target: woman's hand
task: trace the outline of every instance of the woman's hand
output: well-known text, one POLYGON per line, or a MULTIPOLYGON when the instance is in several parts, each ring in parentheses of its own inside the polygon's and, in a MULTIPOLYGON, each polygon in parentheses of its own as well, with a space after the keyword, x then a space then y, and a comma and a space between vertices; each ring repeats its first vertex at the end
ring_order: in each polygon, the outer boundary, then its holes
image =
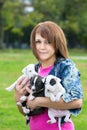
POLYGON ((27 104, 26 102, 27 108, 31 108, 29 109, 33 110, 39 107, 49 107, 48 103, 50 103, 50 99, 45 97, 35 97, 35 99, 31 100, 29 98, 30 97, 32 93, 31 93, 28 98, 27 100, 27 104))
POLYGON ((27 90, 26 92, 26 88, 30 86, 30 83, 29 78, 27 78, 23 76, 17 81, 17 83, 15 89, 15 98, 16 102, 19 102, 20 101, 20 97, 26 94, 27 90))
POLYGON ((30 94, 27 100, 27 104, 26 102, 27 108, 31 108, 29 109, 33 110, 39 106, 38 103, 38 99, 39 101, 40 97, 36 97, 35 99, 31 100, 29 99, 31 95, 32 94, 30 94))
POLYGON ((30 100, 30 98, 32 95, 32 91, 33 90, 29 89, 29 87, 26 87, 26 91, 31 94, 28 96, 26 106, 27 104, 27 108, 30 108, 32 110, 36 108, 37 106, 35 102, 36 100, 36 98, 32 100, 30 100))

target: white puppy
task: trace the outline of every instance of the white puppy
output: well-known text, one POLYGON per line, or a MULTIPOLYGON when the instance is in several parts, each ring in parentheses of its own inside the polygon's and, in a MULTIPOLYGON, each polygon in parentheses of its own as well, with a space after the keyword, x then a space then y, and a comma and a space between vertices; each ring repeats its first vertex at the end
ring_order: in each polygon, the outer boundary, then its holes
POLYGON ((32 77, 35 75, 37 75, 36 71, 35 70, 35 65, 34 64, 30 64, 26 66, 22 71, 23 75, 22 75, 10 86, 5 89, 8 91, 10 91, 16 87, 16 84, 17 82, 22 76, 25 77, 31 78, 32 77))
MULTIPOLYGON (((28 77, 30 80, 33 76, 37 75, 37 72, 35 70, 35 64, 30 64, 26 66, 22 71, 23 74, 10 86, 7 88, 5 89, 8 91, 10 91, 16 87, 16 84, 19 79, 23 76, 24 77, 28 77)), ((23 102, 17 102, 17 106, 18 105, 22 106, 23 111, 26 115, 26 123, 30 122, 29 121, 29 119, 28 115, 30 111, 31 110, 27 108, 26 105, 26 100, 29 94, 28 92, 27 94, 21 97, 20 100, 23 102)))
MULTIPOLYGON (((51 101, 56 101, 57 103, 64 92, 65 94, 65 89, 63 87, 60 82, 61 82, 61 79, 56 77, 52 75, 48 75, 45 80, 45 96, 50 98, 51 101)), ((46 122, 49 123, 55 123, 56 121, 55 117, 58 117, 58 124, 59 130, 61 130, 61 121, 62 117, 64 117, 65 115, 65 117, 64 121, 67 122, 69 121, 70 123, 70 118, 69 120, 70 116, 70 112, 67 110, 61 110, 49 108, 48 110, 48 114, 49 118, 51 119, 46 122)))

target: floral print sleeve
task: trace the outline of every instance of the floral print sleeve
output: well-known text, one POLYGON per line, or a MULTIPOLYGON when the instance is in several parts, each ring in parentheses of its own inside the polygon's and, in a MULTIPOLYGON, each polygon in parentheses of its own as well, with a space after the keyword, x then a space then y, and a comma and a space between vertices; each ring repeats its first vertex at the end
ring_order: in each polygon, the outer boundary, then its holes
POLYGON ((75 99, 83 98, 82 87, 80 79, 80 73, 73 62, 72 61, 67 59, 68 60, 63 61, 60 65, 60 72, 62 83, 62 84, 66 90, 66 91, 65 95, 64 93, 62 97, 65 102, 69 102, 75 99))
POLYGON ((69 102, 75 100, 73 99, 78 99, 83 98, 83 94, 82 87, 80 79, 80 73, 76 67, 73 61, 72 61, 68 59, 66 60, 64 60, 60 65, 60 72, 59 70, 60 74, 61 82, 64 87, 66 91, 67 92, 63 94, 62 97, 65 102, 69 102))

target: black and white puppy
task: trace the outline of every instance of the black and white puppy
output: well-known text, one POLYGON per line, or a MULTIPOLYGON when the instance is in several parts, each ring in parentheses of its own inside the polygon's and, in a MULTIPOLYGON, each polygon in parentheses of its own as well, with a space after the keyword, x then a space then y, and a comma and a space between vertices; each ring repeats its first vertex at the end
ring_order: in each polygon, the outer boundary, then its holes
POLYGON ((31 98, 30 96, 30 100, 31 100, 35 97, 39 97, 37 96, 41 97, 45 96, 44 93, 45 95, 44 91, 45 93, 45 85, 44 87, 45 83, 44 80, 45 82, 44 77, 42 77, 38 75, 34 75, 31 79, 30 81, 31 85, 31 89, 33 93, 32 96, 31 98))
MULTIPOLYGON (((44 87, 44 83, 42 79, 43 79, 40 75, 39 77, 35 69, 35 64, 30 64, 26 66, 22 71, 23 75, 22 75, 11 85, 7 88, 6 87, 7 92, 8 90, 9 92, 13 90, 16 86, 17 81, 23 76, 28 77, 30 79, 31 87, 31 88, 33 92, 32 97, 31 96, 30 100, 33 100, 34 97, 39 97, 37 96, 41 97, 39 96, 44 96, 44 89, 43 85, 44 87)), ((27 94, 25 95, 20 98, 21 102, 17 102, 17 105, 21 105, 24 113, 25 113, 27 120, 27 124, 29 122, 29 118, 27 118, 31 115, 35 115, 41 113, 43 110, 43 108, 38 108, 33 111, 30 111, 26 106, 26 101, 29 95, 29 93, 25 93, 27 94)))
MULTIPOLYGON (((13 84, 6 88, 6 90, 10 92, 11 91, 16 87, 16 84, 18 80, 22 77, 28 77, 30 80, 32 76, 33 78, 33 76, 38 74, 37 73, 35 70, 35 64, 30 64, 28 65, 24 68, 23 67, 22 73, 23 73, 13 84)), ((21 102, 17 102, 17 105, 21 105, 21 102)), ((21 99, 24 97, 22 97, 19 99, 23 101, 24 100, 26 99, 21 99)), ((29 96, 27 95, 27 93, 25 97, 29 96)))
MULTIPOLYGON (((54 102, 54 101, 57 102, 58 102, 60 98, 65 92, 65 90, 61 83, 61 79, 52 75, 48 75, 46 78, 45 83, 45 96, 50 98, 50 100, 54 102)), ((55 117, 58 117, 58 124, 59 130, 61 130, 61 121, 62 117, 66 117, 64 119, 65 122, 71 122, 70 118, 69 120, 70 116, 70 111, 68 110, 61 110, 50 108, 48 110, 48 115, 50 119, 50 120, 47 121, 47 123, 55 123, 56 121, 55 117)))
MULTIPOLYGON (((58 102, 63 93, 65 93, 65 89, 63 87, 61 83, 61 79, 52 75, 49 75, 45 77, 42 77, 38 75, 34 75, 30 80, 31 85, 31 89, 33 93, 32 94, 29 99, 32 100, 36 97, 49 97, 51 101, 53 101, 58 102)), ((58 117, 59 118, 58 123, 59 129, 61 130, 61 117, 65 116, 65 117, 64 121, 67 122, 69 121, 70 122, 69 116, 70 118, 70 112, 67 110, 58 110, 50 108, 48 110, 48 115, 50 119, 50 120, 47 121, 47 123, 55 123, 56 121, 55 117, 58 117)), ((44 109, 43 107, 38 107, 40 108, 35 109, 32 111, 28 109, 27 109, 26 105, 26 101, 25 100, 25 105, 23 106, 23 110, 26 114, 26 122, 28 125, 29 121, 29 116, 38 114, 42 113, 44 109)))
MULTIPOLYGON (((32 100, 37 97, 44 97, 45 95, 45 88, 44 84, 45 86, 44 78, 38 75, 34 75, 30 80, 31 87, 32 93, 32 94, 29 99, 30 100, 32 100)), ((29 122, 29 116, 31 116, 39 114, 43 112, 44 110, 44 108, 43 107, 39 107, 31 111, 28 107, 27 109, 26 103, 26 100, 27 98, 23 96, 22 99, 23 100, 24 99, 25 100, 22 104, 22 108, 24 112, 26 115, 26 124, 30 123, 29 122)), ((29 94, 30 93, 27 93, 27 97, 29 94)))

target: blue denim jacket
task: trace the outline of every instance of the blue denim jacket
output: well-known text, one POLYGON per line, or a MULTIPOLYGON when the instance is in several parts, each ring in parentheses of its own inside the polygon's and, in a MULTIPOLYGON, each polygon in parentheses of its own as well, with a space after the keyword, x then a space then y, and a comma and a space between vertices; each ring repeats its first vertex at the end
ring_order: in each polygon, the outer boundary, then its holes
MULTIPOLYGON (((82 87, 80 79, 80 73, 76 67, 74 62, 72 60, 68 59, 61 58, 57 58, 57 59, 52 69, 49 74, 55 75, 56 76, 60 78, 61 79, 61 83, 65 89, 66 91, 67 92, 63 94, 62 97, 64 101, 68 103, 69 102, 75 100, 73 99, 78 99, 82 98, 81 99, 83 98, 83 94, 82 87)), ((76 115, 80 113, 81 112, 81 108, 79 109, 70 109, 71 114, 76 115)))

